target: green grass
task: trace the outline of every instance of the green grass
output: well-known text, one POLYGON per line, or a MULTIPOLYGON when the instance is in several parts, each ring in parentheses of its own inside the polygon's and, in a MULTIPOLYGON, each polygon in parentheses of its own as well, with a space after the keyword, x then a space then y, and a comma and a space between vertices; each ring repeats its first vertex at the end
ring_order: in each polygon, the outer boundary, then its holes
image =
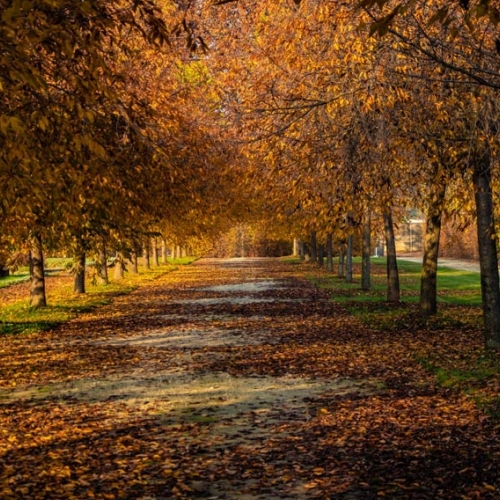
MULTIPOLYGON (((321 288, 330 290, 333 298, 339 302, 353 302, 357 301, 384 302, 386 298, 387 283, 385 258, 371 258, 371 266, 372 270, 370 290, 362 290, 360 270, 361 258, 353 258, 354 271, 352 283, 348 283, 342 278, 338 278, 336 274, 329 276, 323 276, 311 275, 309 279, 321 288)), ((438 267, 438 302, 459 305, 469 305, 476 306, 481 305, 481 294, 479 273, 455 270, 444 267, 438 267)), ((403 260, 398 260, 398 266, 401 296, 402 301, 408 303, 418 302, 420 291, 420 279, 421 265, 403 260)), ((338 264, 336 260, 335 269, 338 264)))
POLYGON ((179 259, 170 260, 168 264, 163 264, 157 267, 152 265, 149 271, 139 266, 139 274, 126 273, 124 279, 117 281, 113 280, 111 269, 110 272, 110 283, 106 285, 96 285, 95 269, 89 268, 86 278, 86 293, 81 295, 75 295, 72 288, 72 284, 59 288, 53 295, 48 297, 49 303, 47 307, 35 309, 30 307, 28 303, 28 297, 11 305, 0 307, 0 335, 11 335, 28 334, 39 331, 48 331, 60 324, 73 318, 79 314, 92 311, 104 305, 111 303, 114 297, 129 293, 138 287, 152 281, 165 274, 173 271, 180 265, 187 265, 195 261, 196 257, 186 257, 179 259))
POLYGON ((0 288, 8 287, 8 286, 22 282, 27 281, 30 279, 29 272, 17 272, 17 273, 9 275, 10 276, 2 277, 0 279, 0 288))
MULTIPOLYGON (((401 296, 401 302, 397 304, 386 303, 387 284, 386 279, 386 259, 378 257, 371 260, 371 289, 361 290, 361 258, 353 258, 353 283, 347 283, 345 279, 323 273, 310 275, 309 279, 319 287, 328 291, 333 300, 342 304, 355 316, 373 328, 382 331, 395 331, 408 328, 411 324, 413 329, 424 328, 437 331, 453 327, 462 328, 465 324, 477 324, 477 315, 473 315, 472 323, 470 318, 455 317, 452 312, 446 311, 428 319, 421 318, 415 305, 419 302, 421 265, 413 262, 398 260, 398 266, 401 296)), ((475 308, 481 305, 480 277, 478 273, 454 270, 444 267, 438 267, 438 304, 445 304, 451 306, 468 306, 475 308)))
POLYGON ((426 357, 416 357, 417 361, 429 372, 433 374, 437 385, 446 388, 459 390, 466 394, 474 400, 477 406, 487 414, 496 419, 500 420, 500 397, 497 389, 500 377, 500 368, 498 356, 494 355, 484 355, 473 359, 468 359, 456 366, 451 366, 445 367, 440 365, 440 359, 434 359, 430 356, 426 357))
POLYGON ((88 293, 80 295, 74 295, 71 287, 64 287, 57 291, 56 295, 51 297, 51 301, 47 307, 39 308, 30 308, 27 299, 0 308, 0 335, 10 335, 27 334, 39 331, 47 331, 66 321, 73 318, 80 313, 89 312, 99 307, 110 303, 115 296, 132 292, 135 287, 124 280, 124 283, 113 283, 109 285, 87 286, 88 293))

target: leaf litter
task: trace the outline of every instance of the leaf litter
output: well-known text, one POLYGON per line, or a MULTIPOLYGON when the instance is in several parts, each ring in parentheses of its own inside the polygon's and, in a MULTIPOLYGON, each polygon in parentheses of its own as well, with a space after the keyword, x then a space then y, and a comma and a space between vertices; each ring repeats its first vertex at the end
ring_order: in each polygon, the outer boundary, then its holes
POLYGON ((233 260, 228 262, 206 261, 164 276, 94 313, 83 315, 51 332, 1 339, 0 396, 0 488, 2 498, 97 498, 162 499, 189 498, 252 499, 499 498, 499 425, 480 411, 471 399, 457 391, 437 387, 432 378, 415 359, 415 354, 452 342, 451 332, 440 332, 429 347, 429 334, 392 331, 382 335, 357 321, 300 276, 301 271, 270 260, 233 260), (198 299, 231 297, 269 299, 243 303, 231 300, 202 303, 198 299))

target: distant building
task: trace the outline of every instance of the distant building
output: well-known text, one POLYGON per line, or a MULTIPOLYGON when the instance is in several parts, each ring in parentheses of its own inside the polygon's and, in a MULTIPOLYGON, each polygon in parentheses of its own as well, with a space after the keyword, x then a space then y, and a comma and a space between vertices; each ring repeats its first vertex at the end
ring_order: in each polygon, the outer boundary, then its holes
POLYGON ((422 252, 424 247, 425 220, 418 218, 413 218, 411 219, 406 219, 398 224, 398 226, 395 232, 396 236, 396 249, 397 253, 403 253, 422 252))

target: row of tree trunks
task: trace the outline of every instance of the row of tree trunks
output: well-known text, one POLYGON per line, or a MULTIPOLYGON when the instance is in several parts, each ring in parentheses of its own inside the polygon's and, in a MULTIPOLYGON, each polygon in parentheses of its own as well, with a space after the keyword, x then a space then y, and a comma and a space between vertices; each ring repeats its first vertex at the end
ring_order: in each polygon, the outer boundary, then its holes
MULTIPOLYGON (((491 180, 491 151, 487 145, 481 153, 473 155, 472 167, 474 192, 476 209, 476 217, 480 270, 484 332, 484 344, 486 350, 500 350, 500 282, 498 266, 498 259, 497 236, 495 231, 494 208, 491 180)), ((436 314, 437 310, 437 273, 439 246, 442 218, 445 197, 446 183, 439 180, 439 169, 436 167, 435 176, 438 181, 433 183, 426 219, 426 231, 424 239, 424 252, 422 268, 420 298, 419 306, 421 314, 426 317, 436 314)))
MULTIPOLYGON (((29 256, 31 285, 30 290, 30 306, 35 308, 44 307, 47 305, 45 286, 45 276, 43 246, 43 242, 39 236, 33 236, 30 241, 30 252, 29 256)), ((75 256, 74 271, 74 294, 82 294, 86 293, 86 253, 82 250, 75 256)), ((138 274, 138 261, 137 252, 132 253, 129 265, 126 265, 126 259, 121 252, 117 252, 114 265, 114 278, 118 280, 123 278, 125 271, 129 271, 134 274, 138 274)), ((96 270, 99 284, 109 284, 108 261, 105 241, 103 240, 99 248, 96 264, 96 270)), ((155 249, 153 255, 154 264, 159 267, 159 249, 155 249)), ((150 269, 149 255, 149 251, 145 249, 145 260, 144 264, 146 269, 150 269)), ((167 262, 166 242, 162 248, 162 257, 164 262, 167 262)))
MULTIPOLYGON (((387 248, 387 300, 391 302, 400 302, 400 292, 394 229, 391 210, 389 208, 384 215, 384 230, 387 248)), ((371 213, 367 211, 363 220, 362 233, 362 265, 361 288, 367 290, 371 288, 371 213)), ((341 242, 339 249, 338 277, 344 279, 349 283, 353 283, 353 236, 351 233, 345 241, 341 242)), ((315 230, 310 235, 309 253, 305 242, 294 242, 294 247, 302 260, 307 260, 309 254, 309 260, 323 266, 323 262, 325 249, 323 244, 318 244, 315 230)), ((326 250, 327 268, 328 272, 334 272, 333 257, 333 237, 330 232, 327 236, 326 250)), ((354 225, 351 220, 350 225, 354 225)))

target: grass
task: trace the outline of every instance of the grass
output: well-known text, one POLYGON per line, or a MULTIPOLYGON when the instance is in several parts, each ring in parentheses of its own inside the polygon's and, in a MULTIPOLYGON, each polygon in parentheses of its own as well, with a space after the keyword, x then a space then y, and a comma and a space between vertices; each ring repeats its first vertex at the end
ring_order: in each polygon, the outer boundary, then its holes
MULTIPOLYGON (((378 302, 385 302, 387 286, 386 277, 386 263, 385 258, 377 257, 371 259, 371 290, 361 290, 361 258, 353 258, 353 283, 347 283, 344 278, 340 278, 335 275, 310 275, 310 280, 321 288, 330 290, 336 301, 341 302, 365 301, 378 302)), ((456 270, 444 267, 438 267, 437 285, 438 289, 438 302, 459 305, 470 305, 477 306, 481 305, 481 299, 480 278, 478 273, 456 270)), ((419 302, 421 265, 409 261, 399 260, 398 263, 401 297, 402 302, 412 303, 419 302)), ((282 259, 287 263, 296 263, 297 259, 282 259)), ((335 261, 335 268, 339 265, 335 261)))
POLYGON ((478 325, 479 316, 477 310, 481 305, 480 273, 456 270, 445 267, 438 267, 437 287, 438 291, 438 309, 442 309, 439 314, 431 318, 423 318, 419 315, 417 305, 419 300, 421 264, 398 259, 398 266, 401 296, 401 302, 396 304, 388 303, 386 299, 387 283, 385 258, 371 258, 371 289, 361 290, 361 258, 353 258, 353 282, 349 283, 335 275, 315 272, 309 276, 310 280, 320 288, 328 291, 333 300, 344 305, 349 312, 376 330, 385 331, 395 331, 407 329, 410 324, 413 329, 424 328, 435 332, 447 328, 461 328, 478 325), (439 303, 443 306, 472 308, 470 314, 457 316, 454 309, 439 307, 439 303))
MULTIPOLYGON (((119 295, 128 294, 138 287, 151 281, 166 273, 174 271, 180 265, 187 265, 195 261, 196 257, 183 257, 185 258, 169 260, 169 264, 163 264, 157 267, 153 266, 149 270, 139 267, 139 274, 126 273, 125 278, 116 282, 110 275, 110 283, 106 285, 95 284, 95 272, 91 267, 87 275, 86 294, 74 295, 71 279, 67 284, 56 289, 48 298, 49 306, 42 308, 31 308, 28 303, 27 297, 10 305, 0 307, 0 335, 11 335, 28 334, 41 331, 48 331, 82 313, 89 312, 112 302, 113 298, 119 295)), ((6 282, 5 287, 20 281, 7 279, 13 277, 1 278, 0 283, 6 282)), ((29 279, 28 275, 25 279, 29 279)))
POLYGON ((5 277, 1 277, 0 280, 0 288, 8 287, 8 286, 26 281, 28 281, 30 277, 29 272, 25 271, 21 272, 18 272, 5 277))
MULTIPOLYGON (((428 344, 422 352, 414 352, 414 358, 434 379, 436 385, 443 388, 461 391, 473 399, 479 408, 492 417, 500 419, 500 354, 485 354, 480 345, 471 348, 471 337, 479 338, 482 327, 480 273, 456 270, 445 267, 438 267, 438 313, 430 318, 423 318, 418 310, 421 265, 398 259, 398 264, 401 292, 401 303, 391 304, 386 301, 386 263, 384 258, 372 258, 371 290, 361 290, 361 258, 354 258, 354 281, 350 283, 313 265, 304 265, 309 272, 308 279, 320 288, 326 290, 334 301, 339 303, 351 314, 382 335, 391 334, 398 336, 418 336, 426 340, 428 344), (451 344, 436 345, 436 338, 444 339, 451 344)), ((299 259, 287 259, 283 262, 297 264, 299 259)))

